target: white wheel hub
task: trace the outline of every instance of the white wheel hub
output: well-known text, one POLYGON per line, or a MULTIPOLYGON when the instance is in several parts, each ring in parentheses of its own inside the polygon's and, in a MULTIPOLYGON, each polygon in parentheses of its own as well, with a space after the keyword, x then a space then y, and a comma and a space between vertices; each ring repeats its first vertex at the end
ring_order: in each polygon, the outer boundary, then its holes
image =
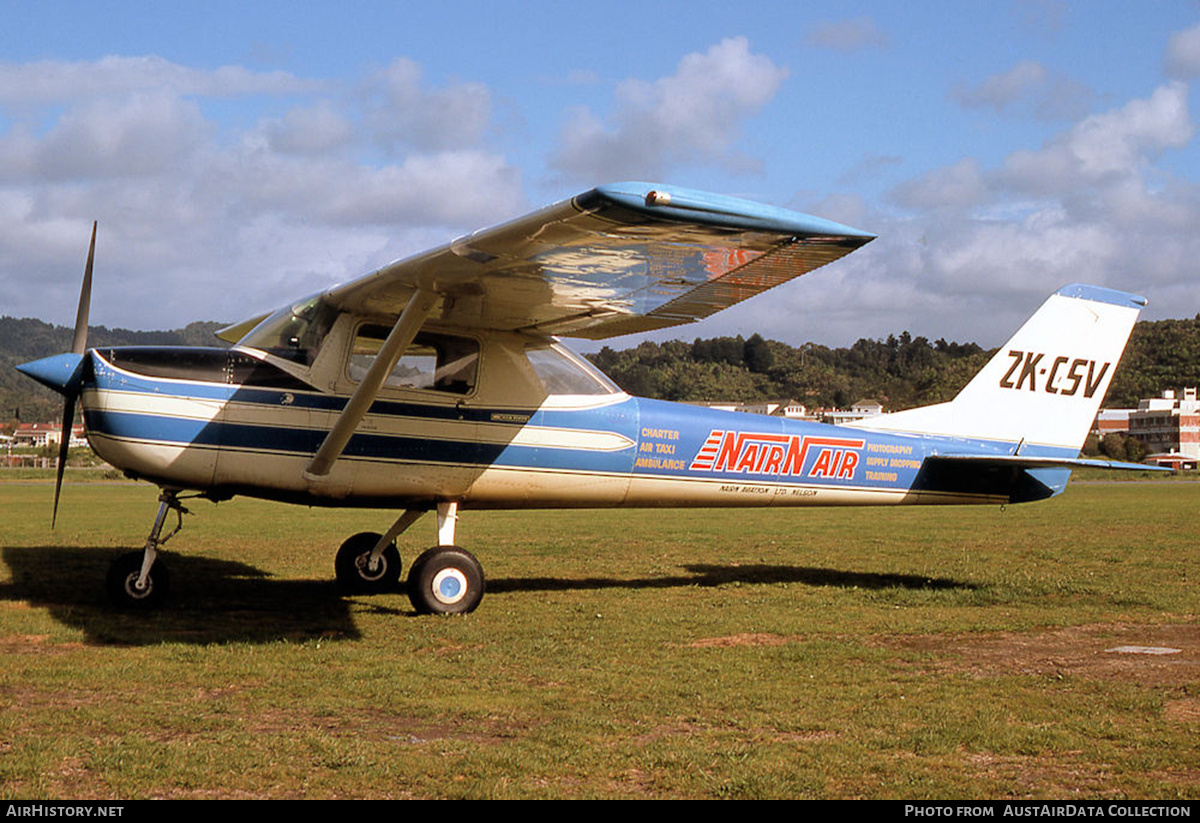
POLYGON ((385 560, 381 555, 377 560, 373 569, 370 562, 371 554, 369 551, 355 558, 355 565, 360 576, 364 579, 373 582, 383 577, 387 570, 387 565, 385 560))
POLYGON ((151 582, 149 578, 141 587, 137 586, 140 577, 140 573, 135 572, 129 574, 126 579, 125 589, 127 593, 131 598, 140 599, 147 597, 151 591, 151 582))
POLYGON ((431 585, 432 593, 435 599, 440 603, 447 606, 452 605, 460 601, 467 595, 469 587, 466 576, 457 568, 447 568, 438 572, 433 578, 431 585))

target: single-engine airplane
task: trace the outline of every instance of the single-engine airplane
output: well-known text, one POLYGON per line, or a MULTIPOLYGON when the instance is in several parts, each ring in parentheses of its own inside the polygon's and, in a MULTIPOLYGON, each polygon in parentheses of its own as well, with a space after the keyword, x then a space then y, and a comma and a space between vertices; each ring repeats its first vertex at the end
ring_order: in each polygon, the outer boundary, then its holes
MULTIPOLYGON (((557 340, 556 334, 597 339, 690 323, 826 264, 870 242, 873 235, 820 218, 723 196, 645 183, 605 185, 496 227, 483 230, 218 332, 234 348, 86 347, 95 239, 93 230, 71 352, 21 365, 21 371, 65 396, 64 428, 81 402, 88 440, 100 456, 129 475, 161 486, 158 512, 143 549, 117 558, 107 577, 109 593, 119 606, 151 606, 164 599, 169 580, 158 552, 182 526, 183 500, 194 496, 216 501, 243 495, 314 506, 386 507, 402 511, 389 529, 352 535, 335 554, 335 577, 343 592, 366 593, 397 589, 402 565, 395 540, 426 511, 437 511, 436 544, 410 564, 405 588, 418 613, 465 613, 477 608, 486 588, 481 564, 454 541, 458 511, 481 508, 782 506, 1011 503, 1039 500, 1062 492, 1073 467, 1111 464, 1078 456, 1144 299, 1091 285, 1061 287, 952 401, 835 426, 631 397, 557 340), (172 510, 178 524, 163 533, 172 510)), ((56 518, 67 440, 64 436, 53 505, 56 518)))

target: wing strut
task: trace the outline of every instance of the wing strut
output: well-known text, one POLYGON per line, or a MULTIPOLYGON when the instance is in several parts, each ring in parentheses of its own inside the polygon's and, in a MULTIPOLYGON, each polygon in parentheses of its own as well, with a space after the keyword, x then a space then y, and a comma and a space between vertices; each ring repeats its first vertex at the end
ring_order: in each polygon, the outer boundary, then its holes
POLYGON ((373 402, 385 380, 416 335, 438 300, 438 294, 419 288, 406 306, 378 353, 358 388, 348 402, 304 472, 305 479, 318 480, 328 475, 373 402))

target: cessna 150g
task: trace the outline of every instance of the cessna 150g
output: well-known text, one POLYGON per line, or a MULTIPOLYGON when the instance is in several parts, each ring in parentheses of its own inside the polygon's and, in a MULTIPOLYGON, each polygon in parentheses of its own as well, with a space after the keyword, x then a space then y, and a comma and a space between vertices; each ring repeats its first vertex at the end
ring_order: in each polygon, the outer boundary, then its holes
MULTIPOLYGON (((799 506, 1024 502, 1061 493, 1074 466, 1112 465, 1078 456, 1144 299, 1084 284, 1058 290, 952 401, 834 426, 631 397, 556 340, 555 334, 598 339, 693 322, 839 258, 872 240, 872 235, 819 218, 723 196, 641 183, 606 185, 387 267, 219 332, 236 346, 225 348, 129 347, 89 349, 85 341, 95 238, 94 226, 71 352, 22 365, 22 372, 65 395, 64 427, 80 401, 89 442, 100 456, 129 475, 161 486, 160 507, 143 549, 116 559, 107 578, 110 594, 121 605, 152 605, 162 600, 169 580, 158 551, 181 527, 185 494, 217 501, 243 495, 309 505, 393 508, 402 512, 386 532, 354 534, 337 551, 334 573, 343 592, 396 590, 402 566, 395 539, 427 511, 437 511, 436 545, 411 562, 405 588, 420 613, 468 613, 478 605, 486 587, 480 563, 454 541, 457 512, 474 508, 799 506), (170 511, 179 522, 163 534, 170 511)), ((60 453, 54 508, 57 513, 65 453, 60 453)))

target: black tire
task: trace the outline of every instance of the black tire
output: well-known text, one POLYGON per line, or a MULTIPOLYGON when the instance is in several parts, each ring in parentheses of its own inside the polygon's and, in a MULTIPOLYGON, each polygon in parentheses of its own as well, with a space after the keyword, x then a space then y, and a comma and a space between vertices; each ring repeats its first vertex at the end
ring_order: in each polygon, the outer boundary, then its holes
POLYGON ((140 575, 144 556, 144 551, 134 551, 120 556, 111 564, 106 579, 106 590, 111 603, 118 608, 129 610, 147 610, 160 607, 169 593, 170 582, 166 567, 160 559, 156 559, 151 568, 144 589, 138 590, 135 585, 140 575))
POLYGON ((395 543, 388 545, 380 555, 378 567, 372 572, 368 565, 370 555, 382 534, 365 532, 349 537, 340 547, 335 558, 335 572, 338 589, 345 594, 377 594, 397 590, 401 571, 401 558, 395 543))
POLYGON ((465 614, 475 610, 483 598, 485 587, 485 581, 482 566, 467 550, 452 546, 433 547, 423 553, 413 564, 408 577, 407 590, 412 605, 418 614, 465 614))

